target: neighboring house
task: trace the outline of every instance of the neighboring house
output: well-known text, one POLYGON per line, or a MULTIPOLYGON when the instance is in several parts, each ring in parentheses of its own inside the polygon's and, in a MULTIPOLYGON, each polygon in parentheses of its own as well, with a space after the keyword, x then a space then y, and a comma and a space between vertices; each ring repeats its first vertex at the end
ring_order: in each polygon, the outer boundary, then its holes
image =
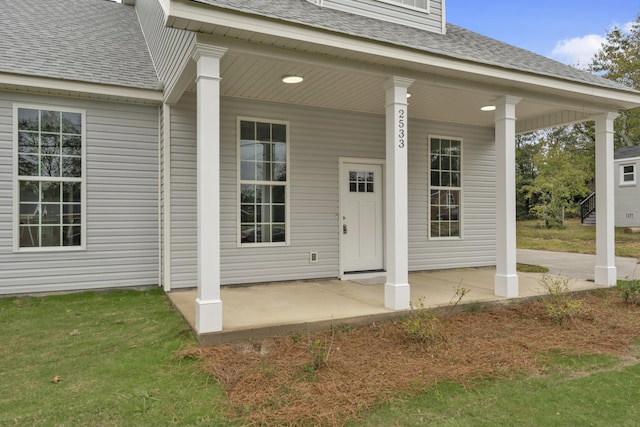
POLYGON ((640 188, 638 180, 638 174, 640 170, 640 146, 622 147, 614 152, 615 165, 614 169, 615 191, 615 227, 640 227, 640 188))
POLYGON ((222 330, 220 286, 243 283, 386 274, 385 306, 401 310, 409 307, 408 271, 496 265, 495 293, 509 298, 518 294, 515 252, 515 133, 590 120, 595 120, 598 204, 596 284, 614 285, 613 206, 605 203, 613 194, 613 121, 619 110, 640 106, 640 94, 624 86, 446 23, 443 0, 249 0, 126 0, 124 5, 98 0, 4 0, 0 24, 0 294, 160 284, 166 291, 197 286, 196 327, 200 333, 222 330))

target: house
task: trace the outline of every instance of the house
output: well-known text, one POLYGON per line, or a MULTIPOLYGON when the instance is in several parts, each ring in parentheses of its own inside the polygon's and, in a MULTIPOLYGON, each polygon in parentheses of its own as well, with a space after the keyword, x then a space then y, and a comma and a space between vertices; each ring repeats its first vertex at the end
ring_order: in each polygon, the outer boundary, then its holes
POLYGON ((640 189, 637 183, 638 179, 637 175, 640 167, 640 146, 627 146, 619 149, 614 152, 614 157, 615 205, 615 227, 640 227, 640 189))
POLYGON ((4 0, 0 26, 0 293, 6 294, 160 284, 166 291, 197 286, 196 327, 200 334, 222 330, 221 286, 260 282, 386 274, 384 305, 398 311, 409 307, 408 271, 496 265, 495 294, 508 297, 518 296, 515 250, 515 134, 582 121, 595 121, 598 198, 596 284, 612 287, 616 279, 613 234, 613 121, 620 110, 640 106, 640 92, 447 23, 443 0, 125 0, 123 5, 100 0, 4 0))

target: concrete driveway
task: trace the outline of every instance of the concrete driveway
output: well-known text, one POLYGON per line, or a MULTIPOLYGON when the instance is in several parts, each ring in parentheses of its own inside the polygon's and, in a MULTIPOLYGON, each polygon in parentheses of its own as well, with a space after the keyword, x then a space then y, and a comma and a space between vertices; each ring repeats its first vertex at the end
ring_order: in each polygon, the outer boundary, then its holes
MULTIPOLYGON (((543 266, 549 268, 549 274, 585 280, 594 280, 595 255, 557 252, 523 249, 517 249, 517 262, 527 264, 543 266)), ((620 257, 616 257, 617 277, 619 280, 640 278, 640 268, 638 265, 639 260, 635 258, 620 257)))

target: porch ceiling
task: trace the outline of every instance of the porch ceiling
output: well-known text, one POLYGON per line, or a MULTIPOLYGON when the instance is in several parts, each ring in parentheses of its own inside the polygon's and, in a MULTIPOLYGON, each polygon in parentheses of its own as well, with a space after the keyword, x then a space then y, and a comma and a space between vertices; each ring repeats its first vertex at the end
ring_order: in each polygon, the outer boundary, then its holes
MULTIPOLYGON (((222 59, 221 73, 222 77, 221 86, 222 94, 226 96, 370 113, 384 114, 385 95, 382 84, 389 75, 379 74, 366 69, 352 70, 280 59, 273 59, 230 51, 222 59), (297 84, 285 84, 281 80, 284 75, 298 75, 304 77, 304 82, 297 84)), ((505 92, 487 85, 484 89, 465 88, 466 81, 453 82, 452 78, 438 78, 432 75, 426 75, 426 80, 416 80, 409 89, 409 117, 464 124, 493 127, 494 113, 481 111, 480 107, 493 104, 505 92)), ((568 122, 584 119, 589 113, 548 102, 524 98, 517 106, 517 116, 520 124, 518 131, 526 131, 555 124, 547 118, 560 115, 568 122)), ((188 88, 195 92, 195 83, 188 88)))

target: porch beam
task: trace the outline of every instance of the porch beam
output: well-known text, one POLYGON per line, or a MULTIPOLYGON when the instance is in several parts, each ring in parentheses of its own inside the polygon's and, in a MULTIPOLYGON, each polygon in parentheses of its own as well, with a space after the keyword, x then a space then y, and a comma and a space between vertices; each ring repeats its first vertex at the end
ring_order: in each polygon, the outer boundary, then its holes
POLYGON ((518 278, 516 267, 516 214, 515 209, 516 205, 515 188, 516 179, 515 174, 515 125, 516 119, 515 112, 516 104, 522 99, 514 96, 504 96, 496 102, 495 124, 496 162, 496 262, 495 291, 496 295, 509 298, 517 296, 519 291, 518 278))
POLYGON ((518 120, 516 124, 516 133, 519 134, 560 126, 584 122, 592 119, 590 113, 583 111, 564 110, 550 114, 525 120, 518 120))
POLYGON ((386 200, 385 204, 386 218, 385 234, 387 279, 385 285, 385 307, 397 310, 409 309, 410 305, 410 288, 408 280, 408 134, 407 90, 414 80, 401 77, 391 77, 385 81, 383 87, 386 92, 386 200))
POLYGON ((617 272, 615 264, 614 185, 614 120, 619 114, 612 112, 594 116, 596 137, 595 147, 596 167, 596 252, 595 281, 596 285, 611 287, 616 285, 617 277, 617 272))
POLYGON ((220 161, 219 155, 220 149, 220 60, 226 51, 226 48, 195 44, 192 57, 197 63, 196 81, 197 85, 197 281, 198 289, 196 303, 196 329, 199 334, 222 331, 222 302, 220 298, 220 188, 219 183, 220 161))

